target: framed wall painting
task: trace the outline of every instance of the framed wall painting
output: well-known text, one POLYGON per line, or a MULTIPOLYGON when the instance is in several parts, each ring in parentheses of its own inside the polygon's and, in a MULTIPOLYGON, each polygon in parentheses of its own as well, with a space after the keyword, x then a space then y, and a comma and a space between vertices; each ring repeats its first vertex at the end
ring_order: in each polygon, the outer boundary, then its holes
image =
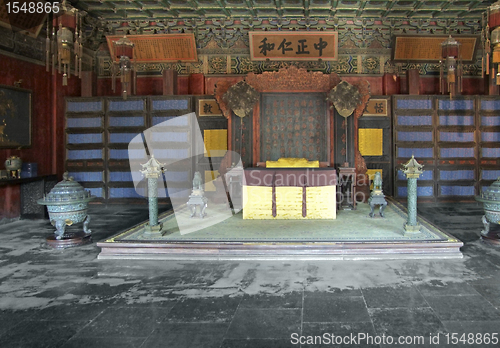
POLYGON ((25 148, 31 146, 32 130, 32 91, 10 86, 0 85, 0 148, 25 148))

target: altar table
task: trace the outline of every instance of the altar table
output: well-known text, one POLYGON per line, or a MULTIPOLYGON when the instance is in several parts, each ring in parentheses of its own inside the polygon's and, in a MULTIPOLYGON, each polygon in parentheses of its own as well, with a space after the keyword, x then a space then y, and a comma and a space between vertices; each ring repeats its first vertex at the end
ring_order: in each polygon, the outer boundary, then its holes
POLYGON ((335 168, 273 168, 261 169, 249 168, 244 170, 243 201, 243 219, 336 219, 336 193, 337 177, 335 168))

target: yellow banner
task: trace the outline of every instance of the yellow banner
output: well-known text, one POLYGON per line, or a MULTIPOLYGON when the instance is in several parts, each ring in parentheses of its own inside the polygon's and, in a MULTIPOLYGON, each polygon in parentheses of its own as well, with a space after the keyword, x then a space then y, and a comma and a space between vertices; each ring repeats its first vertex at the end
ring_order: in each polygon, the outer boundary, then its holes
POLYGON ((227 150, 227 130, 223 129, 218 129, 214 130, 204 130, 204 141, 205 147, 207 152, 205 152, 205 157, 222 157, 226 154, 227 150))
POLYGON ((363 156, 383 156, 383 129, 377 129, 359 128, 358 131, 358 141, 360 154, 363 156))

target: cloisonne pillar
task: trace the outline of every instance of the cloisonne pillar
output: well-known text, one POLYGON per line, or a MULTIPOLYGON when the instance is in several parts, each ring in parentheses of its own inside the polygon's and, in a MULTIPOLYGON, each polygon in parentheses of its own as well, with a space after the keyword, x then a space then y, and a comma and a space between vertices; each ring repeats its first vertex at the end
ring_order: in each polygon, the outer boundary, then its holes
POLYGON ((147 178, 148 184, 148 195, 149 217, 149 224, 146 224, 145 229, 145 233, 159 233, 162 229, 162 224, 158 224, 158 186, 157 181, 162 172, 162 168, 164 165, 156 160, 152 154, 151 157, 145 164, 141 164, 144 170, 140 170, 143 176, 147 178))
POLYGON ((417 180, 423 172, 423 165, 419 164, 412 154, 412 158, 405 164, 403 164, 403 172, 406 176, 407 180, 407 204, 408 216, 407 221, 404 227, 405 234, 414 233, 420 233, 420 226, 417 221, 417 180))

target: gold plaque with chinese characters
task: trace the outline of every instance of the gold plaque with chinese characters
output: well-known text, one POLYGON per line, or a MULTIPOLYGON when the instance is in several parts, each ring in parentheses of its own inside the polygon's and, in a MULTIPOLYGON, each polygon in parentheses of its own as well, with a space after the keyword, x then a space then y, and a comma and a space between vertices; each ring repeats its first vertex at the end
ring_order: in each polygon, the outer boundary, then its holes
POLYGON ((322 59, 322 60, 335 61, 338 57, 338 33, 333 31, 309 32, 281 32, 260 31, 256 32, 249 32, 250 52, 252 60, 263 61, 268 60, 279 60, 308 61, 322 59))
POLYGON ((387 99, 370 99, 368 102, 366 107, 363 113, 363 116, 388 116, 387 103, 387 99))
POLYGON ((198 114, 200 117, 205 116, 222 116, 222 112, 218 105, 218 104, 215 99, 199 99, 198 102, 198 114))

